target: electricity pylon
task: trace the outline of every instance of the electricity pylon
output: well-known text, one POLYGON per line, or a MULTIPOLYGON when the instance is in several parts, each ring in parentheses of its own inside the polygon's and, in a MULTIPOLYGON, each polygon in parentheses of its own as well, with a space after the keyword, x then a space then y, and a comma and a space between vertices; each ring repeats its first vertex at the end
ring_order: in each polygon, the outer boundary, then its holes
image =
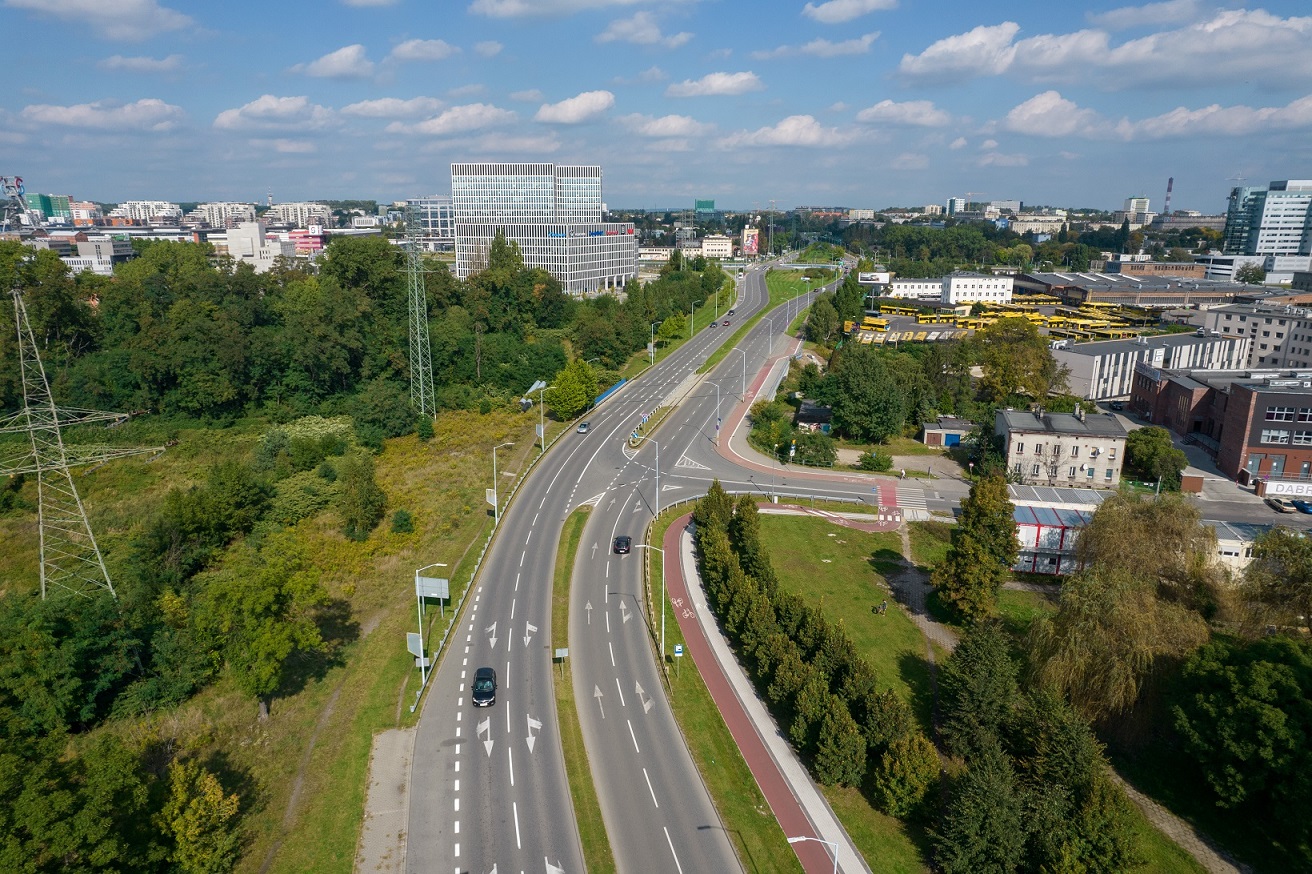
POLYGON ((409 301, 409 351, 411 402, 421 415, 432 417, 436 416, 436 408, 431 364, 428 313, 420 235, 422 225, 419 206, 412 202, 407 205, 406 230, 407 272, 409 301))
POLYGON ((116 597, 109 575, 70 472, 72 466, 99 462, 130 455, 163 451, 163 447, 129 448, 95 445, 69 446, 63 442, 61 427, 100 421, 114 423, 126 420, 129 414, 60 407, 55 405, 19 288, 12 289, 24 401, 19 413, 0 419, 0 434, 27 433, 31 448, 17 452, 0 452, 0 477, 28 473, 37 475, 40 549, 40 578, 42 599, 52 587, 87 596, 103 589, 116 597))

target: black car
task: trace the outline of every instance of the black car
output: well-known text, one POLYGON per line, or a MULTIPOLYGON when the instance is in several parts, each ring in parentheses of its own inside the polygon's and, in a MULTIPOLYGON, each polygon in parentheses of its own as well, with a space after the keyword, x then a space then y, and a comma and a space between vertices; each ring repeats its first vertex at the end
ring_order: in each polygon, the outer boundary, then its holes
POLYGON ((1109 405, 1111 410, 1116 411, 1120 411, 1124 410, 1125 406, 1123 402, 1119 401, 1112 401, 1109 405))
POLYGON ((495 705, 497 687, 495 670, 490 667, 481 667, 476 670, 472 686, 472 702, 474 706, 479 707, 495 705))
POLYGON ((617 536, 614 541, 613 546, 614 553, 619 554, 630 554, 632 542, 631 537, 627 536, 617 536))

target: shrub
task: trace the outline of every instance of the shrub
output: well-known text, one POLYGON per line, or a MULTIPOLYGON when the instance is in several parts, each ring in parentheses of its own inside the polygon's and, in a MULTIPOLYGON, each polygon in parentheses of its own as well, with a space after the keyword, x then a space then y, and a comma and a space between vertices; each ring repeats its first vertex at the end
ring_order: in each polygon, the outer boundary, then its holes
POLYGON ((880 472, 885 472, 891 469, 893 462, 892 456, 877 450, 872 450, 861 455, 859 461, 859 465, 862 470, 880 472))
POLYGON ((407 510, 399 509, 392 515, 391 526, 392 533, 404 534, 413 533, 414 529, 414 525, 412 516, 407 510))
POLYGON ((893 740, 870 777, 875 799, 879 807, 891 816, 905 818, 919 811, 926 797, 936 783, 940 770, 940 763, 936 749, 923 733, 916 731, 893 740))

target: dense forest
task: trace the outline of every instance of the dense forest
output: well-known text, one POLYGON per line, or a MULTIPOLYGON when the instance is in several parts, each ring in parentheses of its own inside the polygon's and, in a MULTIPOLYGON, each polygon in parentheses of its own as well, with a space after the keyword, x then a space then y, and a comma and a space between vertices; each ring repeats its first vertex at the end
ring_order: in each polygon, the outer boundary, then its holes
MULTIPOLYGON (((37 596, 29 579, 0 579, 0 788, 0 871, 227 871, 239 858, 238 797, 222 767, 178 750, 161 737, 125 739, 115 725, 175 708, 222 678, 248 696, 254 715, 336 662, 354 624, 348 603, 330 595, 292 525, 331 510, 345 540, 367 541, 386 513, 386 499, 375 477, 375 454, 385 439, 411 433, 432 437, 433 423, 417 417, 409 402, 407 297, 404 253, 379 237, 334 241, 316 271, 292 262, 262 275, 194 244, 154 243, 108 278, 70 272, 54 253, 0 242, 0 282, 21 294, 56 400, 69 407, 133 411, 128 425, 90 435, 93 442, 162 442, 176 431, 204 431, 222 459, 186 482, 140 498, 141 511, 106 555, 118 597, 37 596)), ((449 410, 509 410, 529 384, 590 360, 615 370, 648 341, 651 323, 678 317, 723 287, 726 277, 715 264, 691 262, 642 287, 631 284, 624 299, 572 300, 550 275, 524 266, 516 246, 497 240, 486 270, 461 283, 436 261, 426 273, 438 405, 449 410)), ((0 307, 0 410, 22 407, 13 307, 0 307)), ((34 519, 36 490, 19 475, 0 484, 0 514, 34 519)), ((26 435, 0 437, 0 458, 23 454, 26 435)), ((69 439, 87 439, 90 428, 74 428, 69 439)), ((397 512, 392 531, 412 523, 397 512)))

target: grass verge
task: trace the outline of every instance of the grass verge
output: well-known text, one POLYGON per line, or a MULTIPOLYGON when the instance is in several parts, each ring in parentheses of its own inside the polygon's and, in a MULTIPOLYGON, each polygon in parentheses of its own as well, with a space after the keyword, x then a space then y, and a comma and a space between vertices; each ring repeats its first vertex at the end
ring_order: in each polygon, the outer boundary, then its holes
MULTIPOLYGON (((801 276, 788 271, 771 270, 767 273, 766 280, 769 296, 768 302, 761 310, 742 323, 729 339, 711 354, 703 365, 697 369, 696 373, 707 373, 717 365, 739 342, 769 311, 795 297, 799 297, 806 292, 808 284, 801 281, 801 276)), ((812 284, 819 286, 831 281, 833 277, 832 271, 827 271, 825 278, 813 280, 812 284)))
MULTIPOLYGON (((674 670, 668 674, 668 694, 671 707, 691 754, 744 868, 754 874, 794 874, 803 870, 724 722, 695 665, 689 658, 676 659, 674 670)), ((652 529, 652 541, 660 544, 670 524, 688 509, 665 512, 652 529)), ((684 641, 677 622, 667 622, 667 653, 684 641)), ((652 562, 652 579, 659 579, 661 554, 649 551, 652 562)))
MULTIPOLYGON (((605 873, 617 870, 592 778, 577 712, 570 667, 566 658, 553 673, 560 734, 574 811, 579 829, 585 863, 588 871, 605 873)), ((552 604, 553 650, 568 646, 568 620, 569 596, 574 560, 590 511, 590 507, 582 507, 571 514, 563 527, 556 560, 552 604)))

